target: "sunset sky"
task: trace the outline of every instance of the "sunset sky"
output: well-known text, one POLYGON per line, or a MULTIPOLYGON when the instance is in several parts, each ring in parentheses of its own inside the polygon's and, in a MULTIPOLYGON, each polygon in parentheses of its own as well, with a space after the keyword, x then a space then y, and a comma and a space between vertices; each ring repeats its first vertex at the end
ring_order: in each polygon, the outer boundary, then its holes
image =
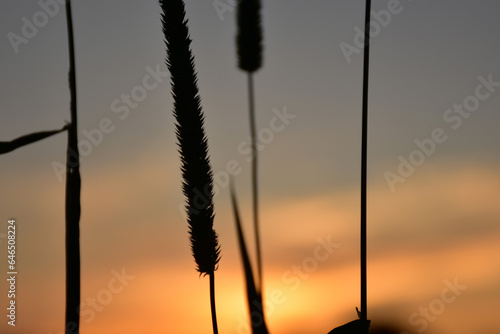
MULTIPOLYGON (((370 67, 368 187, 368 314, 373 326, 391 323, 405 334, 500 334, 500 31, 499 0, 374 0, 370 67)), ((189 246, 175 133, 159 6, 155 0, 72 0, 75 41, 82 185, 81 249, 81 334, 210 333, 209 278, 198 276, 189 246)), ((272 0, 263 2, 264 66, 255 76, 258 131, 261 135, 260 184, 265 300, 269 330, 274 334, 321 334, 354 319, 359 302, 359 236, 362 51, 359 33, 363 26, 365 0, 272 0)), ((235 45, 235 8, 231 0, 185 1, 215 182, 215 229, 219 235, 222 257, 215 279, 218 320, 220 334, 249 334, 243 275, 229 199, 228 177, 234 175, 247 239, 254 260, 251 208, 246 75, 237 69, 235 45)), ((63 334, 65 289, 64 219, 66 133, 0 156, 0 270, 7 276, 7 219, 17 220, 16 327, 7 325, 8 287, 5 278, 0 285, 1 334, 63 334)), ((5 0, 0 2, 0 112, 0 141, 7 141, 31 132, 61 128, 69 119, 68 58, 66 19, 61 0, 5 0)))

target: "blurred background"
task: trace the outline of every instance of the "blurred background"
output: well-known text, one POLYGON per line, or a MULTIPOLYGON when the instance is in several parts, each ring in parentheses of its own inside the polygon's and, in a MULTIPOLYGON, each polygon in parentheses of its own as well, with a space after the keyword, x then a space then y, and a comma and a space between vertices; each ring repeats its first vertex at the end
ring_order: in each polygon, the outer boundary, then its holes
MULTIPOLYGON (((496 334, 500 332, 500 247, 500 147, 500 61, 498 1, 443 0, 439 1, 373 1, 369 110, 368 211, 368 315, 373 327, 390 325, 397 332, 439 334, 496 334)), ((198 277, 189 246, 173 117, 169 78, 164 62, 165 50, 157 1, 73 0, 72 4, 75 35, 82 186, 81 246, 82 278, 81 333, 207 333, 210 329, 208 278, 198 277)), ((260 182, 265 301, 269 328, 273 334, 325 333, 357 317, 355 307, 359 305, 359 210, 362 74, 362 32, 365 1, 276 0, 263 3, 264 67, 255 75, 257 116, 261 144, 260 182)), ((228 194, 228 175, 235 177, 248 243, 254 256, 251 214, 249 147, 246 75, 236 68, 234 0, 187 1, 186 6, 216 184, 216 227, 223 254, 216 277, 216 298, 220 333, 249 333, 243 277, 228 194)), ((0 327, 2 333, 58 334, 64 332, 64 213, 66 137, 64 133, 0 157, 0 227, 1 271, 7 274, 7 219, 17 219, 16 327, 9 326, 4 314, 0 327)), ((0 141, 7 141, 31 132, 61 128, 69 119, 68 58, 66 18, 59 0, 25 1, 4 0, 0 3, 1 63, 0 141)), ((0 285, 0 304, 6 314, 8 285, 5 278, 0 285)))

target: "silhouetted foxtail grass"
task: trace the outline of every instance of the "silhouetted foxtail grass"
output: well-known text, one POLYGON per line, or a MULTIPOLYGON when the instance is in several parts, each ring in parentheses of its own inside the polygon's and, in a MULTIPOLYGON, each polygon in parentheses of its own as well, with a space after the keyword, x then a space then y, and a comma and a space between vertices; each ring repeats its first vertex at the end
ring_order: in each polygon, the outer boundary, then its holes
POLYGON ((262 66, 263 38, 261 19, 261 4, 260 0, 239 0, 237 10, 237 25, 238 29, 237 36, 237 42, 238 64, 239 68, 247 72, 252 73, 256 71, 262 66))
POLYGON ((252 209, 257 261, 258 288, 256 288, 241 230, 236 204, 233 192, 233 205, 235 213, 235 217, 239 235, 239 242, 245 269, 247 289, 247 300, 248 300, 252 331, 254 334, 261 333, 268 333, 267 327, 265 321, 262 301, 263 283, 262 253, 261 249, 259 219, 258 180, 258 159, 256 122, 254 96, 254 89, 253 76, 256 71, 261 68, 263 57, 263 37, 261 19, 261 0, 239 0, 237 10, 237 25, 238 29, 236 38, 238 61, 238 67, 247 73, 249 122, 250 124, 250 136, 252 155, 251 159, 252 209), (254 322, 254 315, 259 315, 260 321, 254 322))
POLYGON ((204 128, 204 118, 199 96, 193 56, 190 49, 191 41, 188 30, 184 4, 182 0, 159 0, 162 12, 162 23, 167 51, 166 63, 171 74, 172 93, 174 100, 174 108, 173 112, 176 119, 176 132, 182 165, 183 185, 183 192, 186 197, 189 231, 192 252, 200 275, 210 275, 210 292, 213 332, 218 333, 216 317, 214 291, 214 274, 220 258, 220 247, 218 243, 218 237, 213 227, 214 216, 213 195, 213 176, 209 161, 207 140, 204 128), (206 196, 204 203, 197 203, 195 200, 200 191, 206 196))
POLYGON ((258 159, 257 144, 256 121, 254 101, 254 94, 253 75, 262 65, 263 41, 263 37, 261 21, 261 4, 260 0, 239 0, 237 10, 237 25, 238 29, 236 38, 238 61, 238 65, 240 69, 247 72, 249 113, 251 147, 252 151, 252 181, 252 207, 256 248, 258 279, 259 283, 258 288, 261 293, 263 289, 263 282, 261 246, 260 240, 259 221, 258 182, 258 159))
POLYGON ((67 0, 66 5, 67 26, 68 34, 69 62, 69 85, 71 98, 70 102, 71 120, 68 129, 67 163, 66 168, 66 274, 66 313, 65 334, 79 334, 80 285, 80 258, 79 235, 79 227, 81 208, 80 204, 81 182, 79 167, 79 156, 77 132, 77 102, 76 87, 75 58, 73 28, 71 9, 71 1, 67 0))

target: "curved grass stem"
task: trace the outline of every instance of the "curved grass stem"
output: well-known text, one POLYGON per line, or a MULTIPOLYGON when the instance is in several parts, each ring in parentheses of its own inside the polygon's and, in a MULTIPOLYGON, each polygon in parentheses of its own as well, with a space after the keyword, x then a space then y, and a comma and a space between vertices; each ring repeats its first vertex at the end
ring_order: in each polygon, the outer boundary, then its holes
POLYGON ((360 319, 367 321, 367 271, 366 266, 367 258, 366 233, 367 223, 366 219, 367 213, 367 136, 368 114, 368 94, 369 72, 369 56, 370 34, 370 22, 371 0, 366 0, 365 17, 365 40, 363 62, 363 86, 362 109, 362 146, 361 169, 361 224, 360 243, 361 247, 360 251, 361 255, 361 304, 360 319))
POLYGON ((210 280, 210 299, 211 307, 213 334, 218 334, 217 318, 216 314, 215 293, 215 274, 216 273, 212 272, 209 274, 210 280))

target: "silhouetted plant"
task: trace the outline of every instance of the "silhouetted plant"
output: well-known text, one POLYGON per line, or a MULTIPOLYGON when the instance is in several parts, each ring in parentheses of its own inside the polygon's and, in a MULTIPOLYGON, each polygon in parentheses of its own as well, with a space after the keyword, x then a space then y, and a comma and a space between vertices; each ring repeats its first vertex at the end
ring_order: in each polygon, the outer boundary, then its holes
POLYGON ((329 332, 329 334, 341 334, 345 333, 360 334, 368 334, 371 321, 367 319, 367 282, 366 257, 367 253, 366 242, 366 233, 367 223, 366 219, 367 213, 367 137, 368 115, 369 54, 370 38, 370 28, 371 0, 366 0, 365 12, 364 39, 363 72, 362 120, 362 136, 361 159, 361 209, 360 240, 361 294, 361 306, 359 311, 356 307, 359 319, 348 323, 342 326, 336 328, 329 332))
POLYGON ((249 73, 252 73, 258 70, 262 66, 263 38, 261 19, 261 4, 260 0, 239 0, 237 10, 237 25, 238 29, 237 36, 237 42, 238 64, 239 68, 249 73))
POLYGON ((79 234, 79 227, 81 208, 80 201, 81 185, 77 129, 77 106, 75 56, 72 18, 71 9, 71 1, 67 0, 66 5, 67 26, 68 34, 69 62, 69 84, 71 99, 70 103, 71 115, 71 122, 68 128, 68 138, 66 172, 66 270, 66 317, 65 334, 79 334, 80 284, 80 257, 79 234))
POLYGON ((171 74, 172 93, 174 100, 174 115, 176 119, 176 132, 182 164, 183 186, 183 191, 187 201, 187 208, 189 231, 192 251, 199 273, 210 277, 210 292, 213 332, 218 333, 217 326, 214 290, 214 274, 220 258, 220 247, 218 243, 218 237, 213 227, 214 216, 213 195, 213 174, 209 163, 207 139, 205 134, 203 113, 198 92, 196 73, 194 67, 194 58, 190 49, 191 41, 188 30, 184 4, 182 0, 159 0, 162 11, 162 22, 167 52, 166 63, 171 74), (202 204, 196 202, 197 192, 201 192, 206 196, 202 204))
POLYGON ((254 98, 253 73, 259 69, 262 65, 262 32, 260 12, 261 7, 260 0, 239 0, 237 10, 237 22, 238 30, 236 39, 237 43, 238 64, 239 68, 247 72, 248 84, 249 117, 250 129, 250 137, 252 154, 251 158, 252 164, 252 198, 254 230, 257 256, 257 267, 259 282, 259 291, 262 291, 262 262, 259 227, 258 200, 258 159, 256 125, 254 98))
MULTIPOLYGON (((367 321, 367 275, 366 264, 367 260, 366 237, 367 223, 366 219, 367 215, 367 139, 368 117, 368 97, 369 75, 369 63, 370 29, 371 0, 366 0, 365 12, 364 43, 363 70, 363 87, 362 110, 362 133, 361 182, 361 203, 360 250, 361 255, 360 259, 361 269, 361 307, 359 313, 360 319, 365 322, 367 321)), ((366 329, 367 334, 368 332, 369 325, 366 329)))
POLYGON ((357 319, 346 324, 338 327, 329 332, 328 334, 367 334, 370 324, 370 320, 367 320, 357 319))
POLYGON ((262 295, 256 288, 252 269, 243 233, 241 222, 235 191, 231 183, 231 199, 236 226, 238 243, 240 248, 240 254, 241 256, 245 274, 246 287, 247 293, 247 301, 250 317, 252 333, 257 334, 267 334, 268 331, 264 316, 263 308, 262 295))
POLYGON ((0 154, 4 154, 19 148, 46 138, 66 130, 68 131, 67 159, 66 170, 66 186, 65 209, 66 233, 65 247, 66 249, 66 287, 65 334, 79 334, 80 283, 80 262, 79 239, 79 224, 81 208, 80 205, 80 196, 81 182, 79 170, 79 157, 77 133, 76 84, 73 33, 71 10, 71 0, 66 1, 66 9, 68 36, 69 60, 70 65, 69 72, 69 86, 71 98, 70 106, 71 118, 71 123, 58 130, 37 132, 26 135, 7 142, 0 142, 0 154))
MULTIPOLYGON (((262 302, 263 282, 262 255, 261 248, 259 222, 258 179, 258 159, 256 122, 254 98, 254 92, 253 75, 262 65, 263 41, 261 19, 261 4, 260 0, 239 0, 237 10, 237 26, 238 28, 236 40, 238 60, 238 65, 240 69, 247 72, 250 133, 250 137, 252 154, 251 158, 252 166, 251 174, 252 194, 252 206, 253 222, 255 238, 257 264, 258 286, 256 289, 251 269, 251 265, 249 261, 245 264, 245 258, 249 259, 245 244, 242 244, 243 238, 238 238, 240 249, 244 263, 247 291, 247 298, 249 306, 250 317, 253 333, 267 333, 267 327, 265 321, 262 302), (261 319, 261 321, 253 321, 253 315, 261 319), (253 287, 254 292, 248 287, 253 287)), ((237 210, 235 201, 233 201, 236 222, 239 233, 242 233, 239 220, 236 215, 237 210)))
POLYGON ((36 142, 66 130, 69 127, 66 124, 64 127, 58 130, 45 131, 37 132, 22 136, 17 138, 10 141, 4 141, 0 142, 0 154, 5 154, 10 152, 16 149, 36 142))

